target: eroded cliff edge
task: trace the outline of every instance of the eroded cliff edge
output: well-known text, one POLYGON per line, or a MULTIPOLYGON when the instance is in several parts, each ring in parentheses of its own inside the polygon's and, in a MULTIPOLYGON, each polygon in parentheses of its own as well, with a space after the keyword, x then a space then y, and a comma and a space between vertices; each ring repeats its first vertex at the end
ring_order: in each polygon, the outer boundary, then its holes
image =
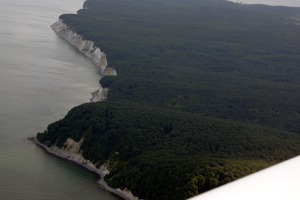
MULTIPOLYGON (((91 161, 84 158, 80 149, 80 147, 84 139, 83 137, 79 142, 76 142, 70 138, 67 139, 65 143, 63 148, 60 148, 55 145, 49 147, 44 144, 40 143, 36 138, 31 139, 39 146, 45 149, 49 153, 66 159, 74 162, 84 167, 89 170, 94 172, 98 174, 100 178, 97 183, 104 189, 121 197, 126 200, 138 200, 139 198, 134 196, 130 191, 126 188, 122 190, 118 188, 113 188, 108 185, 104 180, 105 176, 110 173, 109 168, 109 161, 108 161, 98 168, 91 161)), ((51 27, 55 33, 73 46, 93 62, 99 69, 102 76, 116 76, 117 74, 115 68, 109 67, 105 53, 100 50, 100 48, 95 45, 93 41, 88 40, 84 40, 82 35, 79 35, 66 25, 62 20, 58 20, 58 21, 51 25, 51 27)), ((91 93, 93 97, 89 101, 94 102, 105 101, 107 98, 108 88, 103 88, 100 84, 100 88, 95 91, 91 93)))
POLYGON ((120 197, 126 200, 139 200, 139 198, 134 196, 131 192, 127 189, 126 188, 122 190, 118 188, 113 188, 111 187, 105 182, 104 177, 108 174, 110 173, 109 168, 110 168, 109 164, 109 160, 98 168, 91 161, 84 158, 80 149, 81 144, 82 144, 84 139, 82 138, 79 142, 75 142, 72 138, 68 138, 65 143, 64 148, 60 148, 55 145, 51 146, 50 148, 44 144, 43 144, 36 139, 38 138, 28 138, 31 140, 36 144, 44 149, 47 153, 66 159, 76 163, 89 170, 90 171, 94 172, 98 175, 100 179, 96 182, 100 185, 101 188, 119 196, 120 197))
MULTIPOLYGON (((101 75, 104 76, 116 76, 117 74, 115 69, 111 67, 108 67, 108 64, 107 59, 105 53, 100 50, 100 48, 95 45, 93 41, 88 40, 84 40, 82 35, 79 35, 71 30, 62 20, 58 20, 58 21, 51 25, 51 27, 55 33, 61 37, 77 49, 82 53, 88 58, 93 61, 94 64, 99 67, 101 75)), ((94 92, 92 94, 91 102, 105 101, 107 99, 108 89, 109 88, 103 88, 100 84, 100 88, 94 92)))

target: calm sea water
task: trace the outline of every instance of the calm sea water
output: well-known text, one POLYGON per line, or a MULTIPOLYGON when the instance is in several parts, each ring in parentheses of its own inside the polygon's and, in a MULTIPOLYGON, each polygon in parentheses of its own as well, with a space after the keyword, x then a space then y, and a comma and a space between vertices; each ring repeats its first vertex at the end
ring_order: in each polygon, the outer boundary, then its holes
POLYGON ((296 7, 300 7, 300 0, 230 0, 230 1, 242 3, 253 4, 263 4, 275 6, 283 6, 296 7))
POLYGON ((74 13, 83 5, 83 0, 1 0, 0 5, 0 153, 0 200, 7 200, 80 200, 84 199, 91 200, 112 200, 117 198, 108 193, 97 188, 95 175, 73 164, 49 155, 24 139, 44 130, 48 124, 63 117, 72 107, 89 101, 90 92, 98 88, 99 72, 95 66, 65 42, 54 34, 49 25, 57 20, 59 15, 65 13, 74 13))

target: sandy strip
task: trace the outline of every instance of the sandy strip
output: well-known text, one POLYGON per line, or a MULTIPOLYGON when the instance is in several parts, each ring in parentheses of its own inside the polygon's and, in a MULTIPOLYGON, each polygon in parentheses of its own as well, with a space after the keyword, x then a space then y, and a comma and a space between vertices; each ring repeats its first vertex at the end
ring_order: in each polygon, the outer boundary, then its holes
POLYGON ((73 154, 70 157, 70 153, 62 149, 57 148, 59 147, 50 148, 47 146, 39 142, 36 137, 32 137, 34 138, 29 138, 29 140, 33 141, 36 145, 42 148, 48 153, 74 162, 90 171, 91 171, 97 174, 101 178, 97 182, 100 186, 103 189, 117 195, 122 198, 126 200, 139 200, 139 198, 134 196, 130 191, 126 189, 122 190, 118 188, 116 189, 109 186, 108 185, 104 180, 105 175, 109 173, 104 163, 99 169, 94 166, 90 161, 84 159, 81 155, 77 154, 73 154))

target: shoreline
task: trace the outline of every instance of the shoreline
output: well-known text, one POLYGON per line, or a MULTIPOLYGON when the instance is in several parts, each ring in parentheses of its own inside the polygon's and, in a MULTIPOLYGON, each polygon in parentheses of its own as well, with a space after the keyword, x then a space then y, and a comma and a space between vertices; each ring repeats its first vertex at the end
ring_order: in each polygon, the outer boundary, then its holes
MULTIPOLYGON (((66 150, 58 148, 55 145, 49 148, 49 147, 39 142, 36 137, 28 138, 38 146, 46 151, 46 153, 71 161, 92 172, 99 176, 99 178, 96 183, 98 184, 100 188, 109 192, 125 200, 139 200, 139 198, 133 195, 130 190, 126 188, 122 190, 119 188, 112 188, 105 182, 104 178, 109 172, 108 167, 108 163, 104 163, 99 169, 91 162, 88 160, 84 159, 82 155, 78 153, 83 139, 78 144, 70 138, 65 142, 68 143, 72 140, 71 149, 66 150), (73 145, 76 146, 74 150, 73 145)), ((55 33, 60 37, 71 45, 77 50, 81 52, 84 56, 91 60, 99 69, 102 76, 101 78, 105 76, 117 76, 117 71, 113 68, 108 66, 107 58, 105 53, 101 51, 99 47, 95 45, 93 41, 88 40, 84 40, 82 35, 79 35, 66 25, 63 21, 60 19, 50 26, 55 33)), ((99 89, 95 90, 91 94, 90 102, 99 102, 107 100, 108 92, 109 88, 103 88, 100 83, 99 89)))
MULTIPOLYGON (((75 48, 79 51, 86 57, 92 61, 99 69, 102 76, 102 77, 107 76, 117 76, 117 71, 113 68, 108 66, 108 62, 105 53, 101 51, 99 47, 95 45, 93 41, 88 40, 84 40, 82 35, 80 35, 75 32, 64 23, 63 20, 60 19, 54 23, 50 26, 55 33, 60 37, 66 41, 75 48)), ((100 85, 99 89, 95 90, 96 91, 91 92, 92 97, 90 98, 90 102, 92 102, 107 101, 108 91, 109 88, 103 88, 100 83, 99 85, 100 85)))
POLYGON ((134 196, 131 192, 127 189, 122 190, 118 188, 113 188, 108 185, 105 181, 104 178, 109 172, 107 168, 107 163, 103 164, 99 169, 94 166, 89 160, 85 160, 80 154, 77 154, 71 153, 57 147, 52 148, 54 147, 49 148, 49 147, 39 142, 36 137, 27 138, 39 147, 43 149, 45 152, 55 156, 61 158, 71 161, 83 167, 89 171, 94 173, 99 176, 99 180, 95 183, 99 184, 99 188, 100 188, 120 197, 124 199, 125 200, 139 200, 139 198, 134 196))

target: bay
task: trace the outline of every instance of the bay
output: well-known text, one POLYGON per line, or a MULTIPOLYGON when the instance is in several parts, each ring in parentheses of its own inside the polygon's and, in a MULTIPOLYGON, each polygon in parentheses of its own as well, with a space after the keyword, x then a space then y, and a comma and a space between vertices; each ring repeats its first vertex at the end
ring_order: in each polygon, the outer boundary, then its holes
POLYGON ((95 175, 74 164, 47 154, 42 150, 25 139, 28 137, 33 136, 42 131, 51 123, 61 118, 73 107, 89 101, 90 93, 99 87, 98 81, 100 77, 99 70, 91 62, 60 38, 51 30, 50 25, 55 22, 60 14, 67 13, 74 13, 82 7, 83 0, 1 0, 0 15, 0 153, 0 199, 7 200, 25 200, 70 199, 74 200, 89 199, 104 199, 111 200, 119 198, 97 188, 95 175))

